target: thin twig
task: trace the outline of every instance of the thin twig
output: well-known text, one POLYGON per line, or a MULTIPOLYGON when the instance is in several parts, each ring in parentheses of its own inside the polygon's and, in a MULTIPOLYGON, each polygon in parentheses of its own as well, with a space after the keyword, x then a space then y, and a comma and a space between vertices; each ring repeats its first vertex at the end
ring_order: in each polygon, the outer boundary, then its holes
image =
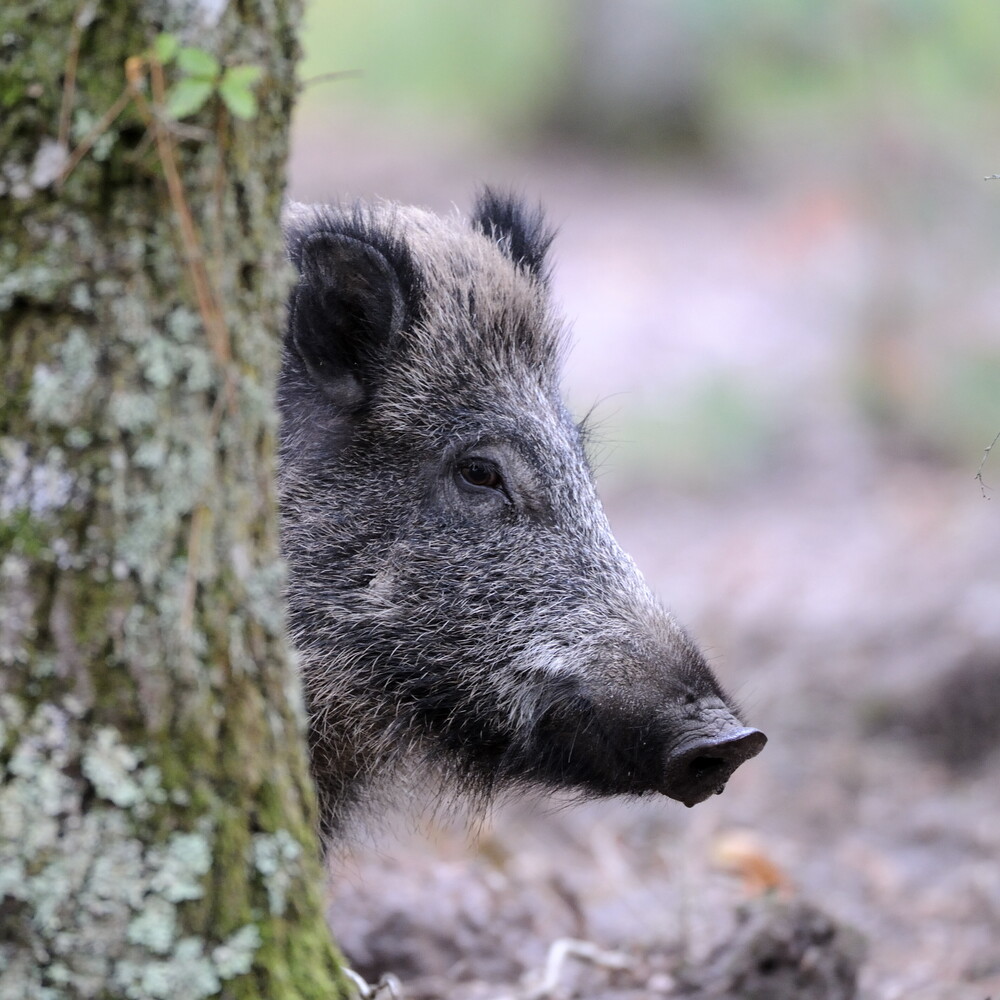
POLYGON ((624 953, 603 950, 590 941, 568 938, 563 938, 555 941, 550 947, 541 981, 525 993, 526 1000, 544 1000, 556 992, 564 968, 568 959, 574 957, 611 970, 619 970, 628 968, 633 964, 632 959, 624 953))
MULTIPOLYGON (((201 315, 205 323, 211 349, 220 365, 226 368, 231 359, 229 332, 214 289, 209 279, 197 231, 185 196, 170 137, 160 117, 151 110, 139 88, 135 85, 133 92, 153 131, 159 157, 162 164, 171 202, 177 217, 189 272, 193 281, 201 315)), ((150 75, 153 98, 157 108, 163 108, 165 101, 165 85, 162 67, 156 60, 150 62, 150 75)))
MULTIPOLYGON (((229 331, 214 288, 209 278, 197 231, 184 192, 169 133, 157 111, 164 106, 166 91, 162 65, 155 59, 148 60, 142 56, 134 56, 126 60, 125 68, 127 81, 125 89, 74 151, 63 168, 57 183, 63 184, 74 168, 130 102, 134 101, 154 139, 167 184, 169 196, 177 218, 186 262, 213 354, 225 371, 226 393, 231 400, 233 387, 228 366, 232 358, 229 331), (142 83, 148 67, 155 107, 151 107, 142 90, 142 83)), ((64 90, 64 107, 71 99, 66 99, 64 90)))
MULTIPOLYGON (((137 105, 153 135, 174 212, 177 219, 187 267, 193 286, 211 350, 222 370, 223 386, 212 412, 209 434, 210 440, 217 439, 224 404, 235 408, 235 388, 231 363, 231 343, 229 331, 214 284, 208 271, 200 239, 185 195, 170 133, 158 113, 165 105, 166 90, 162 65, 155 59, 148 62, 152 96, 155 105, 151 108, 140 87, 144 60, 128 60, 126 70, 137 105)), ((207 508, 200 504, 193 513, 188 536, 188 562, 181 611, 181 624, 189 628, 193 625, 198 569, 201 553, 200 541, 207 508)))
MULTIPOLYGON (((222 370, 223 387, 215 402, 210 419, 209 440, 217 439, 224 406, 235 407, 235 392, 230 335, 215 285, 208 270, 198 233, 188 204, 174 153, 173 135, 160 114, 165 105, 166 89, 162 65, 157 59, 144 56, 132 56, 125 63, 126 85, 124 90, 68 158, 58 179, 60 187, 127 105, 133 100, 153 139, 166 181, 169 196, 178 224, 185 263, 192 282, 211 351, 222 370), (147 72, 151 83, 152 106, 143 91, 147 72)), ((187 548, 188 563, 182 596, 180 619, 182 630, 189 631, 193 626, 198 571, 205 520, 209 513, 207 505, 200 504, 193 509, 188 531, 187 548)), ((60 142, 68 134, 82 30, 90 22, 86 17, 89 0, 83 0, 74 19, 74 33, 68 58, 60 119, 60 142)), ((216 175, 216 223, 220 223, 221 197, 218 187, 223 179, 216 175)))
POLYGON ((982 495, 985 499, 990 499, 989 495, 990 489, 984 482, 982 476, 984 467, 992 450, 1000 441, 1000 432, 998 432, 991 443, 985 450, 979 467, 976 474, 975 479, 979 482, 982 495))
POLYGON ((335 71, 324 73, 304 80, 301 85, 303 89, 322 83, 331 82, 347 79, 355 79, 364 76, 363 71, 358 69, 353 70, 335 71))
POLYGON ((343 966, 341 970, 351 982, 355 989, 360 1000, 374 1000, 382 992, 387 992, 391 1000, 402 1000, 404 995, 402 985, 398 977, 391 973, 385 973, 375 984, 370 984, 359 974, 349 967, 343 966))
POLYGON ((57 188, 61 187, 81 160, 86 156, 97 141, 108 129, 129 103, 131 99, 131 88, 127 85, 123 91, 112 105, 73 151, 67 160, 57 180, 57 188))

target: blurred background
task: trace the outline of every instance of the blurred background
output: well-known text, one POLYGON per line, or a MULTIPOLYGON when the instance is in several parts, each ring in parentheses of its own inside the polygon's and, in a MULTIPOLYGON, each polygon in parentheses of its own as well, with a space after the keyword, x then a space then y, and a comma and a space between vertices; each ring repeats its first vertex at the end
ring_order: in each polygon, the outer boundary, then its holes
POLYGON ((481 182, 514 189, 543 206, 560 231, 553 250, 555 296, 574 329, 564 385, 574 410, 594 413, 598 481, 616 531, 664 600, 705 644, 717 670, 772 740, 762 756, 739 771, 724 796, 689 813, 672 803, 598 804, 560 811, 517 805, 498 811, 477 841, 436 821, 359 852, 335 884, 332 923, 358 966, 395 969, 431 996, 433 976, 455 983, 511 982, 540 963, 551 940, 568 932, 612 947, 664 949, 696 962, 729 934, 735 907, 756 889, 727 844, 772 867, 781 888, 814 902, 867 937, 861 996, 980 999, 1000 986, 1000 445, 977 471, 1000 423, 1000 181, 983 182, 1000 167, 1000 8, 974 0, 524 0, 311 0, 307 8, 302 96, 295 120, 290 196, 309 202, 379 196, 447 212, 468 210, 481 182))

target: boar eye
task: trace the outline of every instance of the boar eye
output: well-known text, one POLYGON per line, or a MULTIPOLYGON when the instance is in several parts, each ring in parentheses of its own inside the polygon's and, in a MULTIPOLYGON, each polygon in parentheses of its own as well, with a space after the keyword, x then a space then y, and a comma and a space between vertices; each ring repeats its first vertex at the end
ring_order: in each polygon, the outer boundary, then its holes
POLYGON ((458 472, 462 480, 470 486, 481 489, 491 489, 498 490, 502 488, 503 482, 498 469, 491 463, 481 459, 472 458, 463 461, 458 467, 458 472))

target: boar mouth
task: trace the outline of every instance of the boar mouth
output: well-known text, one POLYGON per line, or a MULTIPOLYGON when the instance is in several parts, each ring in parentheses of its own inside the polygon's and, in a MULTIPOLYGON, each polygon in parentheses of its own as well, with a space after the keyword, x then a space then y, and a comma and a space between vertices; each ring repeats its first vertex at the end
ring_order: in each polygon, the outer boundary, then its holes
POLYGON ((768 739, 760 730, 743 727, 734 727, 717 736, 686 741, 671 752, 666 759, 663 779, 658 791, 690 808, 715 794, 721 794, 731 776, 740 765, 760 753, 768 739))
POLYGON ((523 767, 528 760, 534 777, 549 785, 573 785, 599 795, 641 794, 655 791, 691 807, 723 791, 728 780, 740 765, 760 753, 768 738, 757 729, 746 727, 727 709, 709 712, 693 725, 691 719, 674 739, 656 750, 658 726, 641 726, 621 715, 609 717, 575 686, 544 713, 536 724, 530 750, 511 755, 507 762, 508 769, 516 761, 523 767))

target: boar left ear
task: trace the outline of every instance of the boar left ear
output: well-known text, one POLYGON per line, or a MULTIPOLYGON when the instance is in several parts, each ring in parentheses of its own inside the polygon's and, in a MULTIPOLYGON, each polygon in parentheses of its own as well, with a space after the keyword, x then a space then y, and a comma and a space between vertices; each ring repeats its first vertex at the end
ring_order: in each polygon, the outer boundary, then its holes
POLYGON ((501 193, 485 186, 478 198, 471 219, 473 227, 495 242, 507 256, 543 281, 547 280, 548 274, 545 257, 555 233, 548 225, 540 207, 529 209, 512 193, 501 193))
POLYGON ((402 326, 405 307, 399 277, 384 255, 371 243, 343 234, 320 231, 309 236, 298 245, 296 259, 301 277, 291 299, 286 345, 298 355, 312 379, 343 412, 358 412, 372 395, 383 364, 402 326))

